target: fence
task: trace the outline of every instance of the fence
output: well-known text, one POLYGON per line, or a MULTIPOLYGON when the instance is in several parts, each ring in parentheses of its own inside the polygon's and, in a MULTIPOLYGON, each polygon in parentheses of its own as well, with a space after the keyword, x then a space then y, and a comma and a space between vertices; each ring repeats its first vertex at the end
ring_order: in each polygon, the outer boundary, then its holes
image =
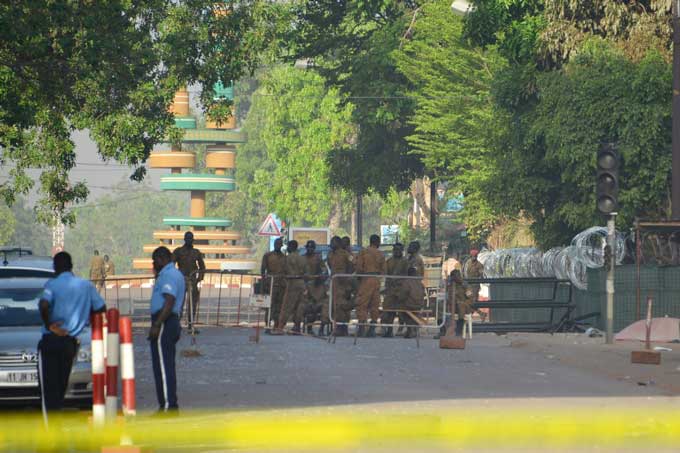
MULTIPOLYGON (((417 337, 419 339, 421 329, 441 329, 450 313, 446 311, 445 292, 440 290, 435 297, 431 297, 431 293, 427 290, 428 286, 422 285, 422 308, 411 310, 384 308, 381 297, 380 312, 390 311, 407 314, 415 324, 409 326, 416 329, 417 337)), ((380 278, 381 284, 380 294, 384 293, 384 283, 387 279, 402 280, 415 280, 423 282, 423 277, 415 276, 382 275, 374 274, 333 274, 330 279, 329 298, 328 307, 330 320, 333 326, 333 333, 337 332, 337 325, 347 326, 352 325, 359 327, 376 326, 367 322, 354 321, 350 315, 350 321, 337 321, 336 316, 337 308, 333 300, 334 286, 339 284, 338 279, 345 279, 355 283, 357 278, 380 278)), ((335 341, 335 334, 330 337, 329 341, 335 341)), ((353 310, 356 315, 356 296, 353 310)), ((442 279, 437 279, 438 285, 441 285, 442 279)), ((358 333, 358 328, 355 332, 355 343, 358 333)))
MULTIPOLYGON (((196 324, 221 326, 232 325, 249 325, 257 321, 258 311, 248 303, 251 290, 260 275, 230 273, 226 271, 213 271, 207 270, 202 272, 205 278, 198 284, 200 295, 196 320, 196 324)), ((155 279, 153 275, 126 275, 107 277, 107 279, 92 281, 98 288, 108 307, 118 309, 122 316, 129 316, 136 324, 150 322, 150 300, 155 279)), ((191 290, 185 299, 185 308, 193 303, 191 290)))

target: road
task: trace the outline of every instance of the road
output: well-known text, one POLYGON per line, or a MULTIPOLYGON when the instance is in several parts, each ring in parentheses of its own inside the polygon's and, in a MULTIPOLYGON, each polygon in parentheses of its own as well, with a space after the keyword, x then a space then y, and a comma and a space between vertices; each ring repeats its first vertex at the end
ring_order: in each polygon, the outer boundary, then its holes
MULTIPOLYGON (((203 328, 197 338, 197 348, 203 355, 193 358, 178 356, 179 404, 184 409, 220 408, 228 409, 288 408, 331 405, 409 402, 442 402, 466 399, 545 398, 662 396, 664 391, 654 386, 641 386, 634 382, 625 382, 567 365, 550 356, 514 347, 507 338, 486 334, 476 336, 464 351, 438 349, 438 343, 430 338, 421 340, 421 347, 417 349, 415 340, 391 338, 360 339, 355 346, 352 338, 338 338, 335 345, 313 337, 263 335, 259 344, 248 341, 254 329, 236 328, 203 328)), ((140 410, 156 410, 148 343, 142 330, 138 330, 135 335, 138 402, 140 410)), ((191 348, 190 338, 184 335, 178 346, 178 351, 191 348)))

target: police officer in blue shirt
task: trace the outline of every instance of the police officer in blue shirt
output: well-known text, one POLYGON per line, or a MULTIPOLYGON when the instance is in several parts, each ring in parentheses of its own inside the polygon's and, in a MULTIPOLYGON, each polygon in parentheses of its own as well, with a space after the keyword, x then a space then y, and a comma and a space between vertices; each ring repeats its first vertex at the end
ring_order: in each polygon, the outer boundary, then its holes
POLYGON ((72 272, 73 266, 71 256, 65 252, 60 252, 53 257, 53 266, 56 276, 47 282, 39 303, 39 310, 44 324, 42 337, 38 345, 39 359, 39 373, 43 410, 59 410, 62 406, 73 362, 79 345, 78 336, 89 323, 91 313, 105 312, 105 303, 91 282, 77 277, 72 272))
POLYGON ((170 250, 162 246, 154 250, 152 256, 154 271, 156 277, 151 300, 151 317, 152 323, 148 337, 151 344, 152 362, 160 411, 165 412, 178 409, 176 387, 175 355, 176 345, 180 337, 180 323, 179 316, 182 312, 185 292, 185 279, 182 273, 175 267, 170 250))

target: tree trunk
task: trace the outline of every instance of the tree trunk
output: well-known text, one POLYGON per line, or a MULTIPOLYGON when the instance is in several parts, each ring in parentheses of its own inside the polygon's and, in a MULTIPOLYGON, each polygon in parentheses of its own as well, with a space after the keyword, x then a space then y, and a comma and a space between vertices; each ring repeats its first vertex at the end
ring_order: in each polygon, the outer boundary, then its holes
POLYGON ((342 210, 340 200, 336 193, 334 197, 333 205, 330 213, 329 222, 329 226, 332 235, 336 235, 338 230, 339 230, 342 217, 342 210))

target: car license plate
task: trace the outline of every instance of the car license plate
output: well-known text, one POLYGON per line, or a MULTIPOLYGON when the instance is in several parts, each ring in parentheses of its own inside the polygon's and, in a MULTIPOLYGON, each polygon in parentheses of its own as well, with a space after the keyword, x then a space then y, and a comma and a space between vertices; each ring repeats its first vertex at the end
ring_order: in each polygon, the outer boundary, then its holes
POLYGON ((38 372, 27 371, 25 372, 12 372, 0 373, 0 382, 11 384, 38 384, 38 372))

